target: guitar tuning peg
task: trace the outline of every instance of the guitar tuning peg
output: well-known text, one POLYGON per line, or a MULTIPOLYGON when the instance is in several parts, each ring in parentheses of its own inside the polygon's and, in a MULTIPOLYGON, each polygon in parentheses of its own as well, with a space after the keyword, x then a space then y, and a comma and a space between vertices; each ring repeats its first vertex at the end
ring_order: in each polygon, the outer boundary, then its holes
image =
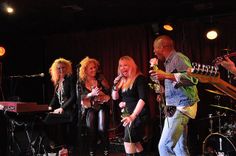
POLYGON ((196 62, 193 62, 192 65, 193 68, 196 68, 197 64, 196 62))
POLYGON ((191 71, 193 73, 197 73, 198 71, 197 67, 197 63, 193 63, 193 65, 191 71))
POLYGON ((206 66, 207 70, 207 75, 211 75, 211 74, 213 70, 212 66, 210 65, 208 65, 206 66))
POLYGON ((217 77, 219 74, 218 70, 219 72, 219 70, 218 66, 213 66, 213 69, 211 75, 217 77))
POLYGON ((194 73, 198 73, 201 72, 201 64, 197 63, 196 62, 196 66, 194 72, 194 73))
POLYGON ((207 65, 206 68, 209 70, 211 70, 211 65, 207 65))
POLYGON ((205 74, 206 73, 205 69, 205 65, 203 64, 202 63, 201 74, 205 74))

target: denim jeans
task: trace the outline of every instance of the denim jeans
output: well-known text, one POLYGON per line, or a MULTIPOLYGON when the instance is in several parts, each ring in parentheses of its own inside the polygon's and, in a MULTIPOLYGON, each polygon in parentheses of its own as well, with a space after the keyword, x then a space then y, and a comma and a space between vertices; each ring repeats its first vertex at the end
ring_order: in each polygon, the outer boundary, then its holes
POLYGON ((178 110, 176 110, 175 114, 171 117, 166 117, 161 137, 159 143, 158 147, 160 156, 170 156, 174 155, 179 156, 188 156, 190 155, 188 150, 187 143, 187 126, 189 119, 189 117, 185 115, 178 110))

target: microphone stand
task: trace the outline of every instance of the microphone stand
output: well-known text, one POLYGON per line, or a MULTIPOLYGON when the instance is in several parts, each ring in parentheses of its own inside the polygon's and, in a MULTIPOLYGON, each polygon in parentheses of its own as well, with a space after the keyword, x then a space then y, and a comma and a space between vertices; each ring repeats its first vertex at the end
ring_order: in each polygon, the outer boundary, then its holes
POLYGON ((45 104, 45 83, 43 79, 42 86, 42 98, 43 102, 42 100, 43 104, 45 104))
POLYGON ((1 99, 0 100, 5 101, 5 99, 2 87, 2 76, 3 78, 2 73, 3 73, 2 70, 2 64, 0 61, 0 85, 1 99))

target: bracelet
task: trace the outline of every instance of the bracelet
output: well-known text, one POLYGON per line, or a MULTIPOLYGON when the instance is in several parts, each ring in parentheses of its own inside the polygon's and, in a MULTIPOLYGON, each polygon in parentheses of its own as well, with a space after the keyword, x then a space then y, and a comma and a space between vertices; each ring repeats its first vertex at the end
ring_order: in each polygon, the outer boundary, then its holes
POLYGON ((88 93, 87 96, 87 98, 91 98, 92 97, 92 93, 88 93))
POLYGON ((118 90, 115 85, 113 85, 112 90, 114 91, 118 91, 118 90))

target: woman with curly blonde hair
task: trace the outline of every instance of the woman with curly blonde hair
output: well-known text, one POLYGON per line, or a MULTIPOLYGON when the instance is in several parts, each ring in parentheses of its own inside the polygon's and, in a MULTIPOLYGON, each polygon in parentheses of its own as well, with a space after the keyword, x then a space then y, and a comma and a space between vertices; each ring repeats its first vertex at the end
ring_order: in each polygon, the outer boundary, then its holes
POLYGON ((72 62, 63 58, 57 58, 52 64, 49 70, 50 76, 51 74, 51 80, 54 86, 54 94, 51 100, 49 107, 53 114, 60 114, 62 118, 66 117, 69 121, 62 124, 58 124, 56 127, 52 127, 53 129, 57 128, 56 129, 59 134, 59 136, 54 136, 56 137, 52 139, 56 144, 65 146, 69 146, 69 144, 72 144, 71 131, 72 122, 74 118, 76 111, 76 91, 75 82, 72 76, 72 62))
POLYGON ((86 127, 88 132, 89 140, 88 138, 89 146, 89 155, 94 156, 95 154, 97 140, 98 136, 101 139, 103 147, 104 155, 108 155, 109 141, 108 135, 109 121, 109 109, 108 102, 110 99, 110 94, 109 85, 107 81, 100 71, 100 63, 96 59, 87 57, 80 62, 79 74, 78 72, 79 78, 79 89, 81 97, 81 111, 86 121, 86 127))
POLYGON ((72 65, 71 61, 67 60, 63 58, 58 58, 60 59, 56 59, 51 66, 49 70, 50 76, 51 74, 51 79, 54 85, 56 85, 61 77, 60 78, 60 73, 62 73, 62 70, 61 68, 61 72, 58 68, 59 63, 60 64, 64 64, 64 68, 65 67, 63 70, 65 71, 63 73, 65 73, 65 75, 70 76, 72 75, 72 65))

